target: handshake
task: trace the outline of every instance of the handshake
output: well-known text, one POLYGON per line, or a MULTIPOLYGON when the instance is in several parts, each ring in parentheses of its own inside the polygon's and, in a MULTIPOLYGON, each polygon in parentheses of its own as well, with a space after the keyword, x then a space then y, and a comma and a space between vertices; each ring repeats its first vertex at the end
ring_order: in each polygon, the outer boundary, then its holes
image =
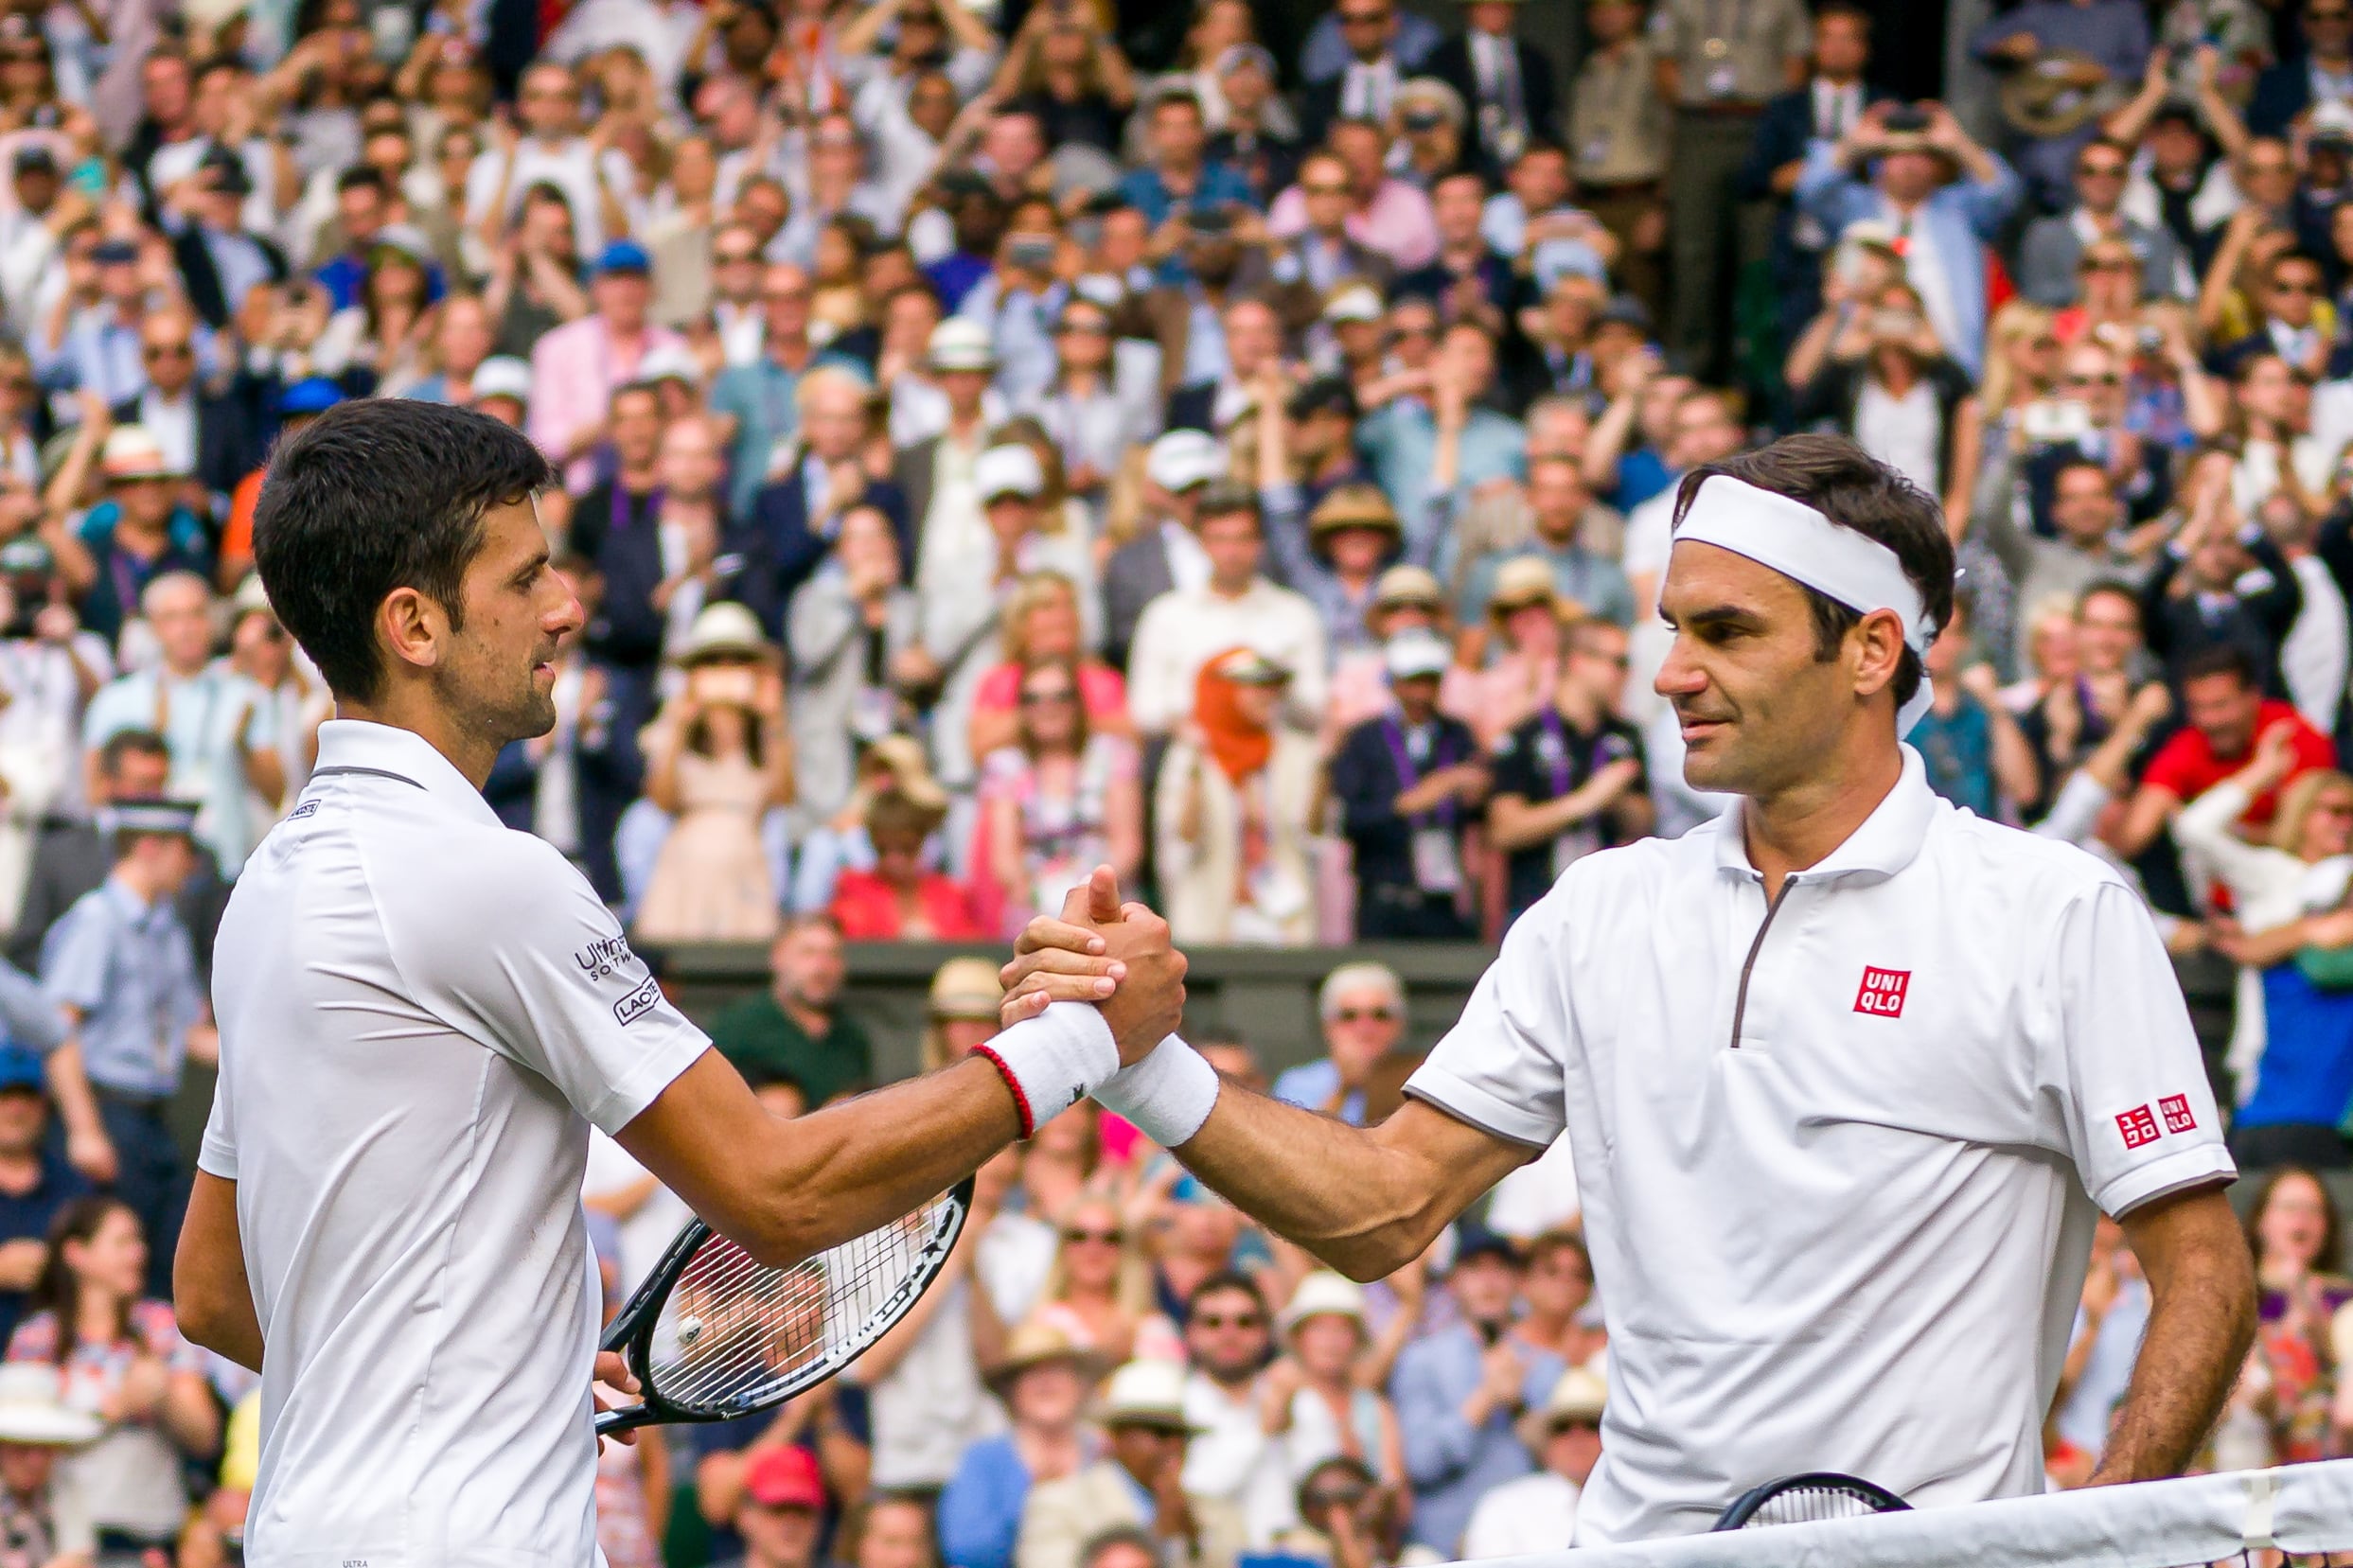
POLYGON ((1220 1088, 1214 1069, 1174 1034, 1183 1015, 1187 960, 1174 947, 1166 922, 1141 905, 1121 903, 1114 872, 1099 866, 1084 887, 1072 890, 1059 918, 1041 916, 1028 924, 1000 977, 1006 993, 1000 1013, 1005 1032, 982 1049, 1015 1092, 1026 1137, 1046 1119, 1090 1094, 1167 1149, 1189 1140, 1207 1118, 1220 1088), (1081 1004, 1050 1013, 1060 1003, 1081 1004))

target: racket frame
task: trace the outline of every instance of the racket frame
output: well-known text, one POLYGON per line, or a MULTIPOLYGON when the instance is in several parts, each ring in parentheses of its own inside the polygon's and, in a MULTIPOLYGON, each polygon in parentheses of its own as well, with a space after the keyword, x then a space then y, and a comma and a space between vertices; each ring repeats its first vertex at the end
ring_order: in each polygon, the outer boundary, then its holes
POLYGON ((683 1226, 599 1340, 600 1351, 620 1352, 641 1389, 639 1404, 597 1412, 594 1431, 602 1438, 646 1426, 716 1423, 771 1409, 836 1376, 899 1322, 938 1277, 970 1217, 976 1179, 968 1175, 931 1203, 950 1203, 948 1222, 926 1238, 915 1265, 852 1336, 782 1383, 717 1406, 681 1405, 664 1397, 650 1371, 653 1337, 664 1305, 692 1259, 718 1233, 698 1217, 683 1226))
POLYGON ((1785 1494, 1808 1489, 1842 1494, 1867 1505, 1871 1513, 1909 1511, 1910 1506, 1902 1497, 1872 1482, 1843 1472, 1804 1472, 1766 1482, 1742 1494, 1724 1509, 1709 1533, 1763 1527, 1750 1524, 1755 1514, 1785 1494))

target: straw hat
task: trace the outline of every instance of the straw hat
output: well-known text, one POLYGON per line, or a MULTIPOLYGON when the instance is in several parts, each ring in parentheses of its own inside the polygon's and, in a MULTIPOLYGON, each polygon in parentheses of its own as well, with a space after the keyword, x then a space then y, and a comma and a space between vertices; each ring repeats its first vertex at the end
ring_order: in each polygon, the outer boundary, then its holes
POLYGON ((948 803, 947 792, 934 777, 921 743, 911 736, 893 733, 878 738, 868 745, 860 759, 861 766, 871 761, 890 773, 893 787, 910 802, 927 809, 945 811, 948 803))
POLYGON ((1402 528, 1394 508, 1384 492, 1374 484, 1351 483, 1338 485, 1317 503, 1309 518, 1311 538, 1319 541, 1334 531, 1350 528, 1371 528, 1389 533, 1393 538, 1402 537, 1402 528))
POLYGON ((742 604, 727 601, 706 606, 698 613, 677 660, 680 664, 688 667, 705 661, 726 657, 748 657, 766 662, 773 662, 777 652, 766 638, 756 617, 742 604))
POLYGON ((1408 564, 1400 564, 1386 570, 1376 581, 1373 602, 1373 608, 1381 609, 1408 606, 1419 606, 1436 611, 1443 610, 1445 604, 1444 590, 1436 575, 1424 568, 1408 564))
POLYGON ((1560 592, 1549 562, 1533 555, 1517 557, 1505 563, 1497 572, 1490 596, 1488 609, 1489 617, 1499 625, 1512 611, 1535 604, 1548 604, 1561 620, 1570 620, 1582 613, 1581 607, 1560 592))
POLYGON ((1302 1323, 1316 1316, 1340 1316, 1353 1322, 1361 1334, 1366 1331, 1366 1299, 1362 1288, 1333 1270, 1317 1270, 1302 1278, 1281 1315, 1281 1326, 1286 1335, 1296 1331, 1302 1323))
POLYGON ((59 1398, 61 1376, 55 1365, 45 1362, 20 1362, 0 1365, 0 1442, 42 1446, 73 1447, 90 1443, 101 1435, 104 1427, 94 1416, 63 1406, 59 1398))
POLYGON ((929 992, 929 1009, 931 1018, 997 1019, 1003 994, 998 967, 983 958, 964 956, 948 959, 934 974, 929 992))
POLYGON ((1004 1358, 986 1374, 987 1384, 1001 1399, 1007 1397, 1012 1384, 1020 1373, 1035 1365, 1056 1361, 1067 1362, 1078 1371, 1083 1381, 1090 1385, 1101 1378, 1105 1359, 1092 1349, 1078 1343, 1066 1330, 1048 1323, 1032 1320, 1017 1325, 1009 1335, 1004 1358))
POLYGON ((1096 1410, 1096 1419, 1104 1427, 1140 1426, 1190 1435, 1201 1431, 1187 1417, 1184 1406, 1185 1368, 1173 1362, 1139 1359, 1120 1367, 1113 1375, 1096 1410))
POLYGON ((1600 1422, 1607 1395, 1604 1377, 1583 1366, 1570 1366, 1563 1373, 1543 1403, 1521 1418, 1517 1427, 1518 1437, 1530 1453, 1540 1453, 1545 1443, 1563 1426, 1577 1421, 1600 1422))

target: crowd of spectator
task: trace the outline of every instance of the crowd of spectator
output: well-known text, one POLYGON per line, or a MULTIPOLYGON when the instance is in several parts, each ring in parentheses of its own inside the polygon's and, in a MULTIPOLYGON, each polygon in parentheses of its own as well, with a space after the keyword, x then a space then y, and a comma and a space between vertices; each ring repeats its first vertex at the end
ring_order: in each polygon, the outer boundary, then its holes
MULTIPOLYGON (((1494 941, 1581 854, 1707 820, 1727 803, 1685 786, 1655 608, 1680 476, 1781 432, 1837 430, 1940 501, 1966 570, 1915 746, 1930 784, 1957 804, 2108 856, 2144 890, 2172 949, 2236 966, 2228 1048, 2217 1051, 2264 1291, 2264 1330, 2205 1462, 2248 1466, 2353 1451, 2353 1317, 2334 1205, 2353 1086, 2353 81, 2349 0, 1594 1, 1539 27, 1511 0, 1466 0, 1442 20, 1387 0, 0 0, 0 1562, 235 1561, 258 1452, 253 1379, 181 1342, 166 1303, 188 1164, 169 1117, 186 1067, 218 1052, 204 992, 212 933, 242 861, 301 791, 330 701, 252 574, 252 518, 273 442, 345 399, 405 396, 469 407, 525 430, 563 475, 539 512, 588 625, 559 655, 555 731, 506 751, 485 791, 504 819, 569 854, 643 944, 764 944, 772 983, 707 1021, 719 1047, 784 1116, 871 1084, 875 1048, 843 996, 846 942, 1001 942, 1102 862, 1198 945, 1494 941)), ((1118 1119, 1082 1109, 991 1164, 948 1277, 848 1375, 773 1414, 605 1452, 599 1525, 613 1568, 1230 1568, 1245 1560, 1369 1568, 1559 1546, 1600 1448, 1608 1359, 1565 1147, 1513 1176, 1424 1260, 1358 1287, 1253 1227, 1118 1119)), ((1348 961, 1322 987, 1323 1054, 1272 1083, 1286 1101, 1364 1123, 1393 1110, 1411 1065, 1397 977, 1348 961)), ((2114 1226, 2102 1229, 2046 1440, 2056 1481, 2090 1473, 2147 1314, 2148 1290, 2114 1226)), ((678 1200, 600 1137, 583 1193, 616 1304, 684 1218, 678 1200)), ((956 959, 931 985, 923 1065, 955 1061, 997 1028, 993 965, 956 959)), ((1260 1079, 1248 1044, 1202 1038, 1222 1070, 1260 1079)))

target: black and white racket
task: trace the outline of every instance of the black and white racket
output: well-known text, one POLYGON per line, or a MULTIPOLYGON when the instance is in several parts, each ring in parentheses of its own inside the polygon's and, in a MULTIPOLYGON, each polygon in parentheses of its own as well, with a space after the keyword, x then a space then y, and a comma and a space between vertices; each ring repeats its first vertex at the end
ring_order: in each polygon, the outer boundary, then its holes
POLYGON ((941 1272, 968 1218, 975 1182, 969 1177, 903 1218, 784 1269, 768 1268, 699 1219, 686 1225, 607 1330, 600 1348, 621 1352, 642 1388, 643 1403, 599 1413, 595 1425, 600 1437, 647 1425, 719 1421, 770 1409, 836 1375, 903 1318, 941 1272))
POLYGON ((1716 1532, 1852 1518, 1908 1509, 1909 1505, 1887 1489, 1859 1477, 1832 1472, 1812 1472, 1773 1480, 1749 1490, 1725 1508, 1712 1528, 1716 1532))

